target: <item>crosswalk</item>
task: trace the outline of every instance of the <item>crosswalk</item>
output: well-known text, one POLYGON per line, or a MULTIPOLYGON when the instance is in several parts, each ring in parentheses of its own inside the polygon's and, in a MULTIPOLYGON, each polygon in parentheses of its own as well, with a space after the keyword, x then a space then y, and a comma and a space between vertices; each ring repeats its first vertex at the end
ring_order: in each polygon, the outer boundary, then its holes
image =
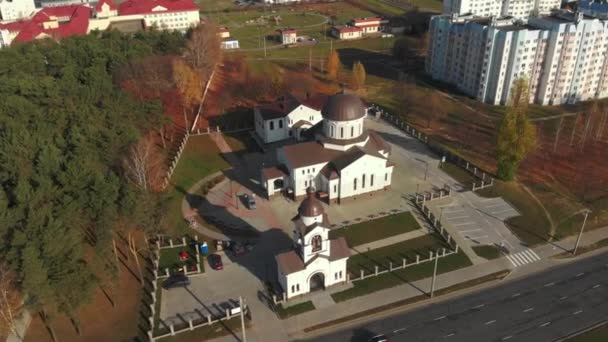
POLYGON ((522 265, 533 263, 541 259, 532 249, 528 249, 514 254, 511 254, 506 256, 513 266, 515 267, 524 266, 522 265))

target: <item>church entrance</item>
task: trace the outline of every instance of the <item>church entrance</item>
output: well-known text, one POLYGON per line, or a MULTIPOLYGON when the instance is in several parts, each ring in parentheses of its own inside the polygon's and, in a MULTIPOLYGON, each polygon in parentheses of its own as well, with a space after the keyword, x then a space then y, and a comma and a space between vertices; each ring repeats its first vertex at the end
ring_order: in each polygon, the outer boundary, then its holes
POLYGON ((325 289, 324 280, 324 274, 320 272, 315 274, 310 278, 310 292, 316 291, 319 290, 323 290, 325 289))

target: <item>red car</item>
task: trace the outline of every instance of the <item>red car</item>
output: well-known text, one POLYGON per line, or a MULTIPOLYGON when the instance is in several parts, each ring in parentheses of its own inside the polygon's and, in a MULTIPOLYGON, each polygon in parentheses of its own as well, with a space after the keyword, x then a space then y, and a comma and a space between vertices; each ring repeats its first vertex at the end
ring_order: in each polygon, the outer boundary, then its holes
POLYGON ((211 268, 215 270, 221 270, 223 269, 223 265, 222 260, 220 255, 216 254, 212 254, 208 256, 208 262, 211 268))

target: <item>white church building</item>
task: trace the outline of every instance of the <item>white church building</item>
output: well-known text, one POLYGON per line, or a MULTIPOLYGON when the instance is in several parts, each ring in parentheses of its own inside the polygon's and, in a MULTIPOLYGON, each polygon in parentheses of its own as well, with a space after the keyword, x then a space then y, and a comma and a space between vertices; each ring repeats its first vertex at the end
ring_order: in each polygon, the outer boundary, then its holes
POLYGON ((300 198, 304 196, 307 188, 313 187, 319 191, 319 196, 328 203, 338 203, 345 198, 354 198, 359 195, 370 194, 390 187, 392 179, 393 165, 389 159, 391 147, 378 134, 363 127, 367 111, 360 98, 353 94, 339 93, 328 98, 321 110, 322 119, 300 136, 309 140, 286 146, 277 149, 278 165, 262 169, 261 182, 269 198, 278 193, 283 193, 293 198, 300 198))
POLYGON ((341 237, 330 240, 329 236, 330 224, 321 202, 316 199, 314 190, 310 187, 307 191, 307 196, 302 202, 298 210, 298 215, 293 219, 295 226, 293 233, 294 249, 289 251, 276 255, 278 280, 283 288, 288 299, 317 290, 321 290, 333 285, 345 283, 347 276, 347 260, 350 255, 350 251, 345 239, 341 237))

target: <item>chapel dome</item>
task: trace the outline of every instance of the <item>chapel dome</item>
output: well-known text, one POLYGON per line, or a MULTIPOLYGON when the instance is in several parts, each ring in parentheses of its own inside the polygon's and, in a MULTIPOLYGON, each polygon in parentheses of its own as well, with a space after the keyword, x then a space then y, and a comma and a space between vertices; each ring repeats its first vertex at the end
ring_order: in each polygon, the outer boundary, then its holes
POLYGON ((317 217, 324 214, 324 210, 323 206, 319 200, 315 196, 315 190, 310 186, 307 190, 307 197, 303 200, 298 209, 299 215, 303 217, 317 217))
POLYGON ((363 118, 366 114, 366 110, 364 105, 360 98, 353 94, 339 93, 332 96, 331 95, 322 109, 322 114, 325 119, 336 121, 350 121, 363 118))

